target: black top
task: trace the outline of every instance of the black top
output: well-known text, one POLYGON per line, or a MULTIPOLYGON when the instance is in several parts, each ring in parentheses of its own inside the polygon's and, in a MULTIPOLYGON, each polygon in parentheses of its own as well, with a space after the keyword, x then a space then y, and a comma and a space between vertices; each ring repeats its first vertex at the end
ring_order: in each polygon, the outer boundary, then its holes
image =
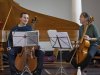
POLYGON ((20 27, 18 25, 14 27, 13 27, 10 32, 9 34, 7 44, 8 42, 8 47, 12 47, 13 45, 12 32, 15 31, 32 31, 32 27, 29 25, 24 26, 20 27))

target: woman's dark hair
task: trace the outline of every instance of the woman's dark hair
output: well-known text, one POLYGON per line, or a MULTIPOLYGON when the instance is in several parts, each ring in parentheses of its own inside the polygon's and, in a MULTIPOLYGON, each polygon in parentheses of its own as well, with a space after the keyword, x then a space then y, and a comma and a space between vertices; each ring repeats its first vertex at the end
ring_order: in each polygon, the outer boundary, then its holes
POLYGON ((82 12, 80 16, 82 16, 88 20, 86 21, 90 21, 90 15, 89 17, 88 13, 84 12, 82 12))

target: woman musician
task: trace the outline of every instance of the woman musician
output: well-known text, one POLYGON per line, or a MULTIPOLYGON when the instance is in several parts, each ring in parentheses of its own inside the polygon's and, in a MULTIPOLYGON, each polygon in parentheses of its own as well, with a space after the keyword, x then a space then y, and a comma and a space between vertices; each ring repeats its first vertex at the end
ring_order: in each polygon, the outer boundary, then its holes
POLYGON ((82 60, 84 61, 80 64, 77 64, 75 60, 74 61, 74 57, 71 62, 73 66, 77 69, 79 65, 80 66, 82 71, 85 69, 83 68, 86 68, 91 59, 95 56, 96 53, 100 53, 100 50, 97 49, 99 38, 98 32, 97 31, 95 25, 93 25, 91 21, 90 22, 91 18, 86 12, 82 12, 80 16, 80 23, 82 24, 79 29, 79 41, 82 37, 82 35, 84 37, 84 39, 89 41, 90 43, 90 47, 88 49, 87 58, 86 56, 85 60, 82 60), (84 30, 86 26, 87 25, 89 24, 88 28, 87 29, 86 34, 84 36, 83 35, 84 30))

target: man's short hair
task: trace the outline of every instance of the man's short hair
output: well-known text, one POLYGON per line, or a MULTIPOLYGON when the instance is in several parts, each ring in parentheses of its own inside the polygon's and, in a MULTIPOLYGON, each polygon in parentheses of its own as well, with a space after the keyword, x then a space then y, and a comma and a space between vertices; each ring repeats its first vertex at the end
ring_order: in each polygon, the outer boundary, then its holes
POLYGON ((21 12, 23 13, 20 13, 20 19, 23 15, 24 14, 28 14, 29 16, 29 14, 25 12, 21 12))

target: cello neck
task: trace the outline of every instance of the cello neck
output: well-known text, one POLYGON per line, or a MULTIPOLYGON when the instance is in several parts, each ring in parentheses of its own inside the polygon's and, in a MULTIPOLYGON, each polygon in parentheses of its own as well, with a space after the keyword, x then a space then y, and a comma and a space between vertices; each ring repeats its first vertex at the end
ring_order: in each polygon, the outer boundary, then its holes
POLYGON ((85 36, 89 25, 86 25, 84 28, 83 34, 81 39, 80 42, 81 43, 82 43, 84 39, 84 35, 85 36))
POLYGON ((91 16, 90 18, 87 25, 83 27, 85 28, 84 29, 82 37, 80 41, 80 43, 82 43, 84 39, 84 37, 86 34, 87 30, 89 26, 94 20, 93 16, 92 18, 91 16))

